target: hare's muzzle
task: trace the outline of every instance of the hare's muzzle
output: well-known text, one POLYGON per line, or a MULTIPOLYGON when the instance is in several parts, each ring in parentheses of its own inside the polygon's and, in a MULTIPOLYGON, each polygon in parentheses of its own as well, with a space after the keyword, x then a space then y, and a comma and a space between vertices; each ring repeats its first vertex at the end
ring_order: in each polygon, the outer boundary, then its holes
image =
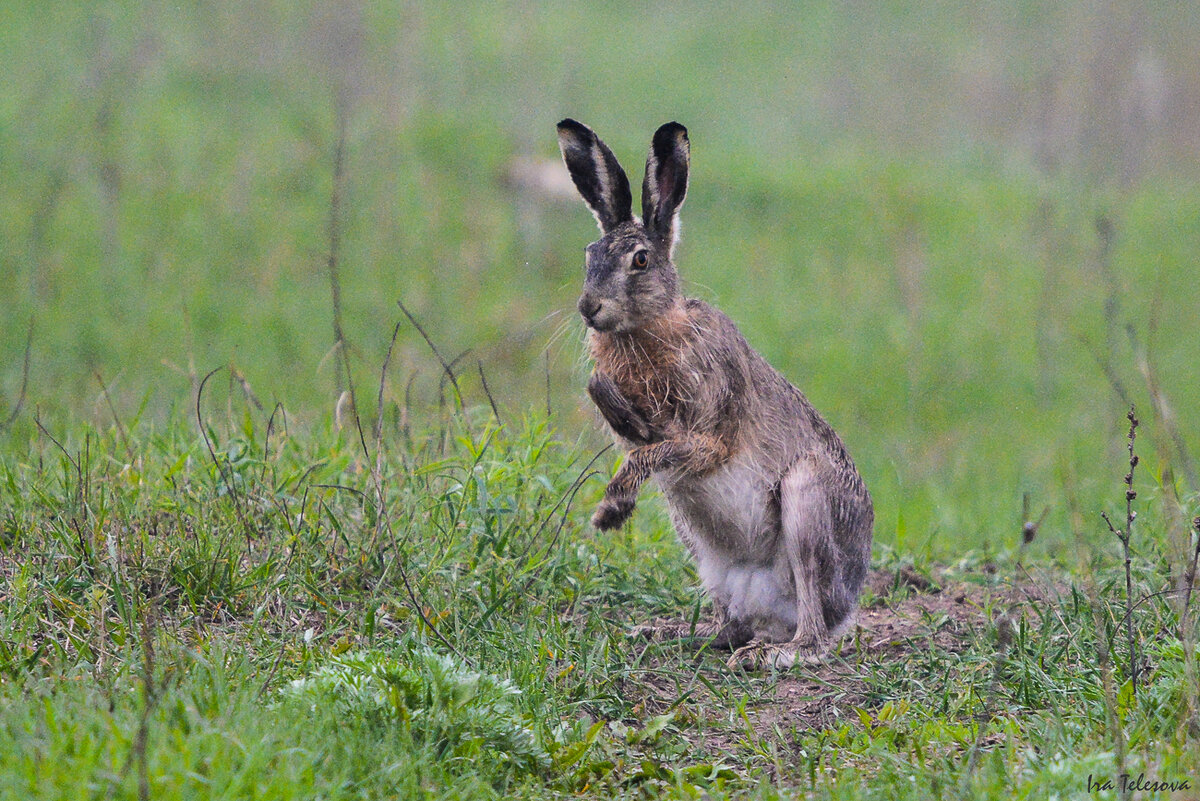
POLYGON ((594 327, 594 318, 598 314, 602 307, 602 302, 586 294, 583 294, 579 300, 577 306, 580 313, 588 327, 594 327))

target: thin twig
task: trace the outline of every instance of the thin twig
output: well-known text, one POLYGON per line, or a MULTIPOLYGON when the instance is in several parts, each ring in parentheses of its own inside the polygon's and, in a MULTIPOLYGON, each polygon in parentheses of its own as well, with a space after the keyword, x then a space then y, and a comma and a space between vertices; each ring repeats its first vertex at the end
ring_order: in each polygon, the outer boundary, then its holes
POLYGON ((266 678, 255 695, 256 700, 260 699, 269 687, 281 663, 283 657, 288 648, 281 647, 266 678))
POLYGON ((256 408, 260 412, 265 411, 265 408, 253 391, 249 383, 244 374, 231 364, 230 367, 232 377, 238 382, 245 396, 256 408))
POLYGON ((441 366, 445 375, 453 385, 461 408, 463 397, 456 377, 449 362, 443 356, 422 326, 405 306, 401 300, 397 300, 398 306, 425 341, 441 366))
POLYGON ((383 428, 383 402, 387 372, 400 328, 401 323, 397 322, 394 328, 386 354, 381 369, 377 395, 376 416, 373 434, 376 446, 376 453, 379 454, 383 428))
POLYGON ((362 427, 361 420, 355 408, 354 413, 354 423, 355 427, 363 453, 365 462, 369 465, 371 462, 371 457, 369 449, 366 442, 365 434, 362 427))
POLYGON ((253 531, 243 511, 240 496, 237 491, 236 486, 232 478, 226 474, 225 467, 217 456, 206 426, 202 417, 202 397, 205 386, 209 379, 225 367, 218 367, 211 371, 200 381, 197 392, 195 406, 196 420, 208 452, 228 492, 233 500, 235 512, 246 534, 248 547, 251 542, 253 531))
POLYGON ((98 370, 94 370, 93 373, 100 385, 108 406, 113 417, 114 421, 130 462, 131 465, 135 459, 135 454, 130 442, 127 431, 120 418, 116 410, 107 386, 98 370))
POLYGON ((488 385, 482 362, 481 360, 478 360, 477 365, 482 384, 483 389, 498 424, 501 423, 501 420, 497 405, 488 385))
POLYGON ((25 401, 29 374, 32 338, 34 327, 34 321, 32 317, 29 323, 24 353, 21 384, 17 400, 10 414, 0 426, 0 430, 8 430, 18 417, 25 401))
MULTIPOLYGON (((400 575, 408 601, 412 609, 420 618, 430 632, 448 649, 464 662, 471 666, 471 661, 445 637, 425 612, 425 606, 418 599, 407 570, 403 564, 403 556, 400 552, 398 539, 392 526, 390 517, 381 506, 378 510, 377 522, 381 519, 392 539, 395 556, 394 563, 400 575)), ((366 494, 357 489, 340 485, 331 485, 319 484, 315 486, 348 491, 359 496, 365 505, 367 501, 366 494)), ((371 476, 375 483, 376 495, 382 505, 383 493, 380 475, 376 472, 371 476)), ((361 446, 366 449, 365 441, 362 436, 361 424, 359 428, 361 446)))
POLYGON ((84 502, 85 494, 83 472, 79 461, 71 456, 67 450, 49 431, 41 422, 39 410, 35 409, 34 421, 36 426, 63 454, 74 468, 77 476, 77 501, 78 511, 86 512, 86 506, 84 502))
POLYGON ((594 472, 590 469, 602 456, 612 449, 614 445, 610 444, 600 449, 586 464, 577 476, 573 483, 555 505, 547 512, 537 530, 518 559, 518 561, 523 561, 532 548, 533 543, 542 535, 549 520, 558 510, 564 501, 569 505, 574 495, 594 472))
POLYGON ((1185 577, 1184 617, 1186 617, 1195 582, 1197 571, 1198 561, 1200 561, 1200 517, 1196 517, 1193 521, 1193 528, 1196 533, 1196 538, 1195 549, 1189 566, 1186 572, 1185 577))
MULTIPOLYGON (((471 355, 472 349, 466 349, 451 360, 447 366, 452 375, 454 370, 467 356, 471 355)), ((439 396, 443 395, 445 382, 445 374, 439 380, 439 396)), ((458 401, 460 411, 463 406, 463 402, 461 394, 459 394, 458 401)), ((456 384, 456 393, 458 392, 458 388, 456 384)))
POLYGON ((1190 600, 1196 577, 1197 561, 1200 557, 1200 516, 1191 521, 1196 537, 1195 550, 1185 576, 1185 597, 1179 617, 1179 637, 1184 647, 1184 679, 1183 686, 1187 687, 1185 713, 1186 726, 1199 726, 1200 722, 1197 718, 1197 709, 1200 703, 1197 687, 1194 629, 1190 621, 1189 614, 1190 600))
MULTIPOLYGON (((400 542, 391 523, 390 517, 385 516, 384 520, 388 533, 392 539, 395 556, 391 563, 396 567, 405 590, 406 598, 411 608, 420 618, 428 630, 448 649, 469 666, 473 665, 472 661, 468 658, 457 648, 441 632, 425 612, 424 606, 418 599, 407 569, 404 565, 404 557, 400 550, 400 542)), ((382 583, 382 574, 379 581, 382 583)))
POLYGON ((1128 433, 1129 471, 1123 478, 1127 488, 1125 493, 1126 507, 1126 525, 1123 530, 1115 528, 1106 512, 1101 512, 1101 516, 1110 530, 1121 542, 1123 551, 1126 591, 1126 614, 1125 623, 1129 653, 1129 676, 1133 693, 1136 697, 1138 672, 1138 663, 1132 618, 1133 609, 1130 544, 1133 524, 1137 516, 1131 505, 1137 494, 1133 488, 1134 472, 1139 460, 1135 452, 1136 429, 1139 423, 1135 413, 1135 409, 1132 405, 1127 415, 1130 424, 1128 433))
POLYGON ((368 502, 369 498, 362 490, 347 485, 327 483, 316 483, 309 486, 316 488, 328 489, 348 492, 354 495, 360 499, 364 505, 368 502))
MULTIPOLYGON (((393 540, 393 545, 396 555, 395 564, 400 575, 410 607, 420 618, 430 632, 448 649, 468 665, 473 663, 443 635, 426 613, 424 606, 418 599, 406 569, 403 565, 403 558, 399 551, 398 540, 392 527, 390 518, 385 515, 383 519, 386 527, 393 540)), ((368 501, 367 495, 360 490, 343 485, 327 484, 315 484, 311 486, 322 488, 346 491, 350 492, 360 498, 365 505, 368 501)))
POLYGON ((380 372, 380 378, 378 388, 374 431, 375 459, 372 476, 376 489, 377 500, 376 523, 372 537, 371 548, 373 547, 382 527, 382 518, 385 512, 385 500, 382 488, 382 476, 384 456, 383 451, 383 402, 388 368, 401 324, 398 321, 394 327, 393 332, 380 372))
POLYGON ((79 463, 49 431, 41 422, 39 413, 35 411, 34 421, 38 429, 49 438, 54 445, 62 452, 76 471, 78 480, 82 481, 81 469, 79 463))
MULTIPOLYGON (((563 507, 555 533, 542 551, 543 554, 549 554, 557 542, 568 519, 571 506, 576 495, 587 481, 593 476, 599 474, 591 468, 602 456, 612 448, 611 443, 598 451, 583 467, 572 483, 550 510, 544 515, 538 529, 529 540, 522 552, 513 562, 517 563, 526 562, 533 546, 541 536, 548 522, 562 506, 563 507)), ((511 597, 524 594, 536 576, 530 576, 519 591, 507 593, 499 598, 484 613, 475 625, 481 628, 496 610, 511 597)))
POLYGON ((1138 495, 1133 488, 1134 472, 1139 460, 1135 452, 1136 429, 1139 423, 1135 413, 1135 407, 1131 406, 1127 416, 1130 424, 1128 436, 1129 470, 1125 478, 1127 489, 1125 494, 1126 500, 1126 523, 1124 545, 1124 553, 1126 588, 1126 604, 1129 616, 1126 622, 1130 664, 1130 675, 1133 693, 1136 697, 1138 673, 1138 662, 1133 630, 1132 611, 1133 601, 1132 596, 1130 542, 1136 513, 1132 508, 1132 502, 1138 495))
POLYGON ((269 457, 269 444, 274 428, 275 414, 282 412, 284 431, 284 436, 288 436, 286 411, 282 402, 277 402, 273 408, 272 412, 268 419, 264 441, 264 448, 263 457, 264 463, 268 461, 269 457))

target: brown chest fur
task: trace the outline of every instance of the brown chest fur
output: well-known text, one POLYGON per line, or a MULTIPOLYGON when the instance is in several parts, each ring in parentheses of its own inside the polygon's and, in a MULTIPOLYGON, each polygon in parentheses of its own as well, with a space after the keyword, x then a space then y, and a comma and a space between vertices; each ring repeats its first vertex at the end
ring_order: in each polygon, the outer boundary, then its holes
POLYGON ((628 333, 592 332, 588 348, 598 370, 609 376, 625 396, 648 420, 655 428, 665 431, 677 417, 678 406, 688 394, 684 382, 683 355, 694 329, 685 311, 679 309, 659 318, 652 324, 628 333))

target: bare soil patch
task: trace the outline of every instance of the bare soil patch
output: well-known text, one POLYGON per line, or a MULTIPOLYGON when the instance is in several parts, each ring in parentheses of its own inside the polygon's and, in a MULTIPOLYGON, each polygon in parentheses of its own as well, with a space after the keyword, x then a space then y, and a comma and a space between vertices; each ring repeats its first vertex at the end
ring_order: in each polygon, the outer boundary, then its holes
MULTIPOLYGON (((1022 609, 1038 604, 1061 589, 1052 584, 1028 578, 1018 583, 998 583, 957 580, 935 572, 932 578, 907 568, 872 571, 855 627, 845 636, 826 661, 813 665, 798 665, 785 672, 758 674, 755 682, 764 694, 747 705, 747 716, 758 731, 820 730, 859 720, 854 707, 871 711, 883 703, 871 694, 867 677, 872 669, 927 658, 930 652, 946 655, 959 654, 972 646, 994 648, 996 622, 1000 616, 1018 617, 1022 609)), ((679 671, 678 654, 657 653, 651 644, 642 664, 649 668, 622 690, 640 696, 647 713, 659 714, 677 702, 680 684, 656 669, 672 664, 679 671)), ((701 687, 694 690, 688 707, 702 714, 721 702, 701 687)), ((706 745, 721 748, 721 733, 710 730, 706 745)), ((671 623, 668 618, 655 623, 671 623)))

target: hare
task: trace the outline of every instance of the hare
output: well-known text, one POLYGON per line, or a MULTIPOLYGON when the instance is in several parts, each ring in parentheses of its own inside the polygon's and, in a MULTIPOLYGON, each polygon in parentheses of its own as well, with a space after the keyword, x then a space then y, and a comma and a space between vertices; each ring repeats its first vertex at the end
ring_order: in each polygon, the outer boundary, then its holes
MULTIPOLYGON (((699 577, 717 612, 717 620, 697 631, 712 646, 733 649, 730 667, 779 667, 819 660, 851 624, 869 562, 874 514, 871 497, 839 436, 802 394, 751 347, 728 317, 707 303, 683 297, 673 255, 679 232, 678 216, 688 185, 690 147, 686 129, 674 121, 661 126, 653 136, 643 183, 641 220, 633 214, 629 180, 609 148, 585 125, 568 118, 557 125, 560 149, 572 180, 598 222, 602 237, 586 247, 586 277, 578 308, 588 328, 588 347, 594 366, 586 390, 626 455, 591 520, 601 531, 619 527, 632 515, 640 486, 653 476, 664 494, 675 530, 696 561, 699 577)), ((679 637, 690 627, 674 625, 654 632, 679 637)))

